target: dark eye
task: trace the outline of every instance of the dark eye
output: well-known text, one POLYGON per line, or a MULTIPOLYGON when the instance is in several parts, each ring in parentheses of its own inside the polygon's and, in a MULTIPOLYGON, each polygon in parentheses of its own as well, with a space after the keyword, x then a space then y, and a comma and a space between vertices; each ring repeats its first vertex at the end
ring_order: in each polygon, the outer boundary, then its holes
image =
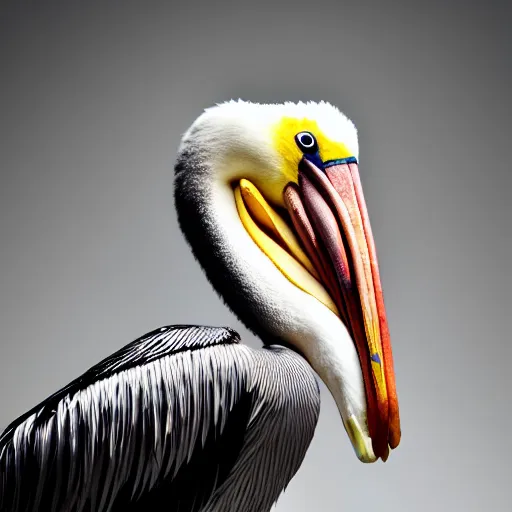
POLYGON ((299 132, 295 137, 296 142, 299 148, 305 153, 315 153, 318 151, 318 147, 317 142, 315 138, 312 133, 308 132, 299 132))

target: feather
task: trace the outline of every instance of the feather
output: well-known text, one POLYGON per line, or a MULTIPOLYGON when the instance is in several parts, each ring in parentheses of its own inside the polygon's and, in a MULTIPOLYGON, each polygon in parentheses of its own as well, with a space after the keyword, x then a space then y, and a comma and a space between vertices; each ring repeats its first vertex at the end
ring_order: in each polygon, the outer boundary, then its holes
POLYGON ((98 364, 11 424, 0 437, 0 512, 11 512, 44 510, 50 512, 81 511, 160 510, 160 503, 165 503, 165 509, 191 512, 235 509, 241 512, 268 510, 299 467, 313 434, 318 415, 319 401, 318 387, 311 371, 301 356, 287 349, 254 350, 240 344, 238 334, 230 329, 184 326, 160 328, 140 338, 98 364), (264 488, 266 497, 257 497, 264 488))

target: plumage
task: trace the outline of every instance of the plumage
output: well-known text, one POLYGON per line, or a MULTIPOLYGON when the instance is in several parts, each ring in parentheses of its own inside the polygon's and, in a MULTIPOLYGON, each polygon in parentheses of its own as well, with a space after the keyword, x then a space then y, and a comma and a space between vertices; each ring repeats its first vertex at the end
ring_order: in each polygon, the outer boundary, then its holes
POLYGON ((300 355, 284 347, 255 350, 239 343, 238 334, 230 329, 187 326, 173 326, 160 328, 140 338, 104 360, 21 417, 7 428, 0 439, 0 511, 109 511, 144 510, 217 511, 230 510, 257 511, 268 510, 300 466, 313 435, 318 416, 320 402, 318 385, 310 368, 300 355))

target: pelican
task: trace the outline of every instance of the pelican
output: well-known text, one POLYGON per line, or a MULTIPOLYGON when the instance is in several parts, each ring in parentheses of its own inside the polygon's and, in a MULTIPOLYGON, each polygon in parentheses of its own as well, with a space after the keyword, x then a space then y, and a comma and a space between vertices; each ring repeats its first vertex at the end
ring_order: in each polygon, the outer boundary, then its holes
POLYGON ((239 100, 223 103, 205 110, 182 137, 175 166, 175 203, 181 230, 214 289, 238 317, 265 345, 257 350, 240 343, 239 335, 230 328, 177 325, 158 328, 117 351, 13 422, 0 437, 0 511, 107 511, 268 512, 301 466, 317 424, 321 400, 316 374, 331 392, 357 457, 364 462, 385 461, 400 441, 400 423, 390 340, 375 247, 358 170, 359 149, 356 127, 340 110, 326 102, 256 104, 239 100))

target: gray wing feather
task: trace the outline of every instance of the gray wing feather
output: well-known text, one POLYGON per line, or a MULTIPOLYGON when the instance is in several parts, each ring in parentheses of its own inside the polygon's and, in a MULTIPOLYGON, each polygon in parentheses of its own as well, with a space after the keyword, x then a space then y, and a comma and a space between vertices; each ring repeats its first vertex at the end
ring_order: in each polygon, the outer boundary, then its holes
POLYGON ((220 512, 230 510, 249 512, 265 512, 269 510, 300 467, 314 434, 320 409, 320 396, 318 384, 310 368, 303 358, 291 350, 278 346, 272 346, 262 350, 252 352, 251 368, 255 394, 250 418, 243 447, 226 481, 217 489, 204 509, 204 512, 220 512))
POLYGON ((239 344, 238 334, 228 329, 176 326, 159 329, 139 339, 105 360, 14 422, 0 437, 0 511, 82 511, 153 510, 162 497, 166 497, 166 510, 194 511, 233 510, 244 512, 268 510, 300 466, 314 431, 318 415, 319 397, 316 381, 303 359, 287 349, 256 351, 239 344))

